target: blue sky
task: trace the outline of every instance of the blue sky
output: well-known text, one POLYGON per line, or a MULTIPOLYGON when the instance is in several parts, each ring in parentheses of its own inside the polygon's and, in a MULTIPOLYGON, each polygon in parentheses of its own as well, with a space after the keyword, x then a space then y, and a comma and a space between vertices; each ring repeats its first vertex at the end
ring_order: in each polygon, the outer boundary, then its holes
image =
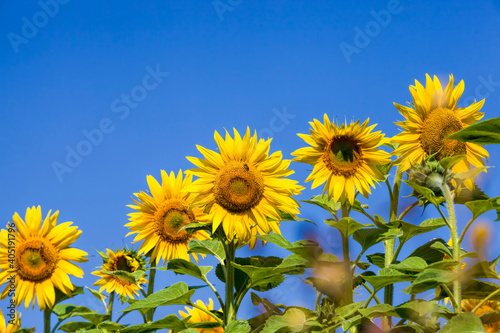
MULTIPOLYGON (((0 218, 10 222, 15 211, 23 215, 28 206, 41 205, 44 215, 49 209, 60 210, 60 222, 73 221, 84 231, 75 246, 90 252, 132 242, 125 227, 132 193, 147 189, 146 175, 160 176, 160 170, 184 170, 191 167, 185 156, 197 156, 196 143, 215 150, 214 131, 235 128, 242 131, 248 126, 262 135, 274 137, 270 150, 281 150, 285 157, 305 143, 295 133, 307 133, 312 118, 321 118, 324 113, 342 120, 368 118, 390 137, 399 131, 393 122, 401 118, 392 102, 403 103, 411 98, 408 87, 416 78, 423 83, 426 73, 438 75, 446 83, 450 73, 466 83, 462 103, 485 98, 485 118, 499 117, 500 100, 499 34, 500 2, 495 0, 477 2, 463 1, 252 1, 242 0, 155 2, 58 0, 41 1, 0 1, 0 131, 2 135, 0 169, 0 218), (92 136, 94 143, 88 145, 86 135, 92 136)), ((326 215, 317 208, 303 206, 303 216, 320 223, 319 228, 301 223, 283 222, 282 232, 293 241, 315 232, 322 235, 319 240, 330 251, 340 255, 339 237, 334 230, 320 224, 326 215)), ((313 290, 294 277, 281 287, 264 294, 275 302, 309 306, 314 302, 313 290)), ((378 186, 370 203, 371 211, 387 216, 385 188, 378 186)), ((496 196, 499 183, 495 168, 479 180, 488 194, 496 196)), ((85 279, 71 279, 75 284, 90 286, 95 280, 90 273, 101 261, 94 256, 84 266, 85 279)), ((41 327, 42 313, 36 311, 23 311, 24 326, 41 327)), ((294 178, 303 183, 310 167, 293 162, 294 178)), ((241 313, 242 318, 253 317, 258 312, 248 301, 241 313)), ((98 307, 92 296, 86 295, 74 301, 91 307, 98 307)), ((163 272, 164 286, 184 278, 163 272)), ((499 149, 491 146, 489 165, 497 165, 499 149)), ((258 253, 286 255, 270 244, 258 253)), ((305 199, 317 193, 308 189, 297 199, 305 199)), ((419 222, 424 218, 419 213, 411 215, 412 222, 419 222)), ((417 242, 444 235, 438 234, 419 237, 417 242)), ((206 301, 210 292, 202 290, 197 295, 206 301)), ((166 314, 178 310, 172 307, 158 312, 166 314)), ((499 248, 493 248, 490 255, 498 254, 499 248)), ((3 311, 8 303, 0 301, 3 311)), ((488 214, 485 224, 493 218, 488 214)))

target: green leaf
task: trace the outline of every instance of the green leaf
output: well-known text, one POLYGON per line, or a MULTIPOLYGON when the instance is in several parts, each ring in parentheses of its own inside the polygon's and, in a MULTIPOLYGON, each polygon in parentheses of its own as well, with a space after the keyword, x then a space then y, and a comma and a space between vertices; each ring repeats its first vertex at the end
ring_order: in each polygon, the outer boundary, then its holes
MULTIPOLYGON (((126 328, 121 330, 120 333, 146 333, 153 332, 159 329, 169 329, 177 331, 186 330, 187 328, 187 324, 188 318, 183 319, 179 319, 176 315, 172 314, 164 318, 150 323, 136 325, 130 326, 126 328)), ((199 333, 198 331, 194 330, 195 332, 199 333)))
POLYGON ((385 266, 385 254, 383 253, 375 253, 366 256, 369 262, 376 266, 380 268, 384 268, 385 266))
POLYGON ((288 328, 292 332, 299 332, 303 330, 307 319, 303 311, 296 308, 291 308, 286 311, 284 315, 280 316, 275 315, 268 318, 263 329, 262 329, 261 333, 274 333, 279 331, 284 328, 288 328))
POLYGON ((396 316, 396 312, 394 311, 395 307, 389 304, 378 304, 364 309, 360 309, 358 310, 362 315, 371 319, 376 317, 387 316, 396 316))
POLYGON ((331 219, 329 219, 325 220, 325 223, 337 229, 342 235, 342 236, 347 238, 351 236, 354 232, 364 227, 369 226, 368 224, 363 225, 357 222, 353 219, 349 217, 344 217, 346 218, 343 218, 338 221, 331 219))
POLYGON ((124 328, 125 328, 125 326, 115 322, 114 322, 107 321, 103 322, 96 326, 100 329, 105 329, 108 331, 113 332, 118 331, 124 328))
POLYGON ((446 270, 432 269, 428 269, 417 275, 417 277, 414 282, 404 289, 402 291, 409 294, 417 294, 437 287, 442 284, 448 284, 452 282, 456 277, 454 273, 446 270))
POLYGON ((93 296, 94 296, 103 303, 104 307, 107 313, 107 304, 105 300, 106 300, 107 296, 104 295, 98 291, 90 288, 88 287, 84 287, 91 292, 93 296))
POLYGON ((486 200, 490 198, 476 185, 475 185, 473 190, 472 191, 465 187, 455 196, 454 201, 457 204, 464 204, 470 201, 486 200))
POLYGON ((494 279, 500 279, 499 275, 496 271, 496 267, 500 258, 500 256, 494 260, 489 262, 485 261, 481 261, 475 264, 471 267, 464 271, 464 275, 471 279, 487 278, 494 279))
POLYGON ((240 319, 232 322, 226 327, 225 332, 226 333, 246 333, 250 332, 251 328, 249 324, 246 320, 240 319))
POLYGON ((257 238, 267 242, 270 242, 280 247, 298 255, 305 259, 310 260, 316 260, 323 252, 316 242, 309 240, 301 240, 291 243, 284 237, 278 234, 272 233, 273 234, 261 235, 256 235, 257 238))
POLYGON ((72 321, 74 322, 69 322, 62 325, 57 329, 70 333, 68 332, 74 332, 80 329, 88 329, 95 328, 95 327, 92 323, 88 322, 80 322, 72 321))
POLYGON ((138 285, 141 278, 142 277, 144 276, 145 272, 141 270, 136 271, 132 273, 126 271, 119 270, 115 271, 101 271, 101 273, 103 273, 108 274, 138 285))
POLYGON ((388 239, 394 239, 403 235, 403 231, 399 229, 387 228, 364 228, 358 230, 353 233, 353 239, 357 242, 362 246, 362 253, 363 253, 372 246, 378 243, 388 239))
MULTIPOLYGON (((306 222, 311 223, 317 226, 313 221, 307 219, 299 218, 296 216, 287 212, 281 211, 280 209, 280 221, 295 221, 306 222)), ((268 217, 268 221, 274 221, 273 219, 268 217)))
POLYGON ((425 260, 419 257, 408 257, 401 262, 397 264, 393 264, 389 266, 389 268, 398 269, 396 270, 405 271, 420 272, 424 270, 427 266, 427 264, 425 260))
POLYGON ((414 236, 435 230, 440 228, 446 225, 445 221, 441 218, 433 218, 423 221, 419 226, 406 222, 400 221, 400 226, 403 231, 403 236, 400 237, 400 242, 404 243, 414 236))
POLYGON ((456 174, 453 175, 453 179, 461 181, 463 181, 467 179, 472 179, 479 175, 479 174, 484 171, 489 167, 478 167, 456 174))
POLYGON ((202 329, 210 329, 217 328, 221 326, 220 323, 213 321, 203 321, 201 322, 187 323, 187 325, 189 328, 202 329))
POLYGON ((213 239, 205 239, 203 240, 191 239, 188 244, 188 253, 192 253, 207 254, 214 256, 219 262, 223 263, 225 258, 225 254, 223 244, 219 240, 213 239))
POLYGON ((464 142, 470 142, 483 145, 492 144, 500 144, 500 118, 492 118, 475 123, 465 128, 454 133, 446 139, 452 139, 464 142))
POLYGON ((191 305, 190 299, 195 291, 194 289, 189 289, 186 283, 182 282, 178 282, 165 289, 156 292, 148 296, 147 298, 139 300, 120 312, 129 312, 135 310, 147 310, 161 306, 170 305, 191 305))
POLYGON ((203 230, 211 232, 211 229, 210 225, 197 222, 192 222, 194 223, 190 223, 180 228, 178 232, 184 230, 190 234, 191 234, 195 232, 203 230))
POLYGON ((421 186, 417 184, 410 180, 409 180, 405 182, 410 186, 419 194, 429 202, 438 207, 440 203, 444 201, 444 199, 442 198, 437 198, 432 190, 426 187, 421 186))
MULTIPOLYGON (((467 280, 462 283, 462 299, 484 299, 492 293, 500 289, 500 285, 492 282, 476 280, 467 280)), ((500 301, 500 294, 495 294, 490 300, 500 301)))
POLYGON ((180 333, 199 333, 199 331, 194 329, 186 329, 179 332, 180 333))
POLYGON ((480 319, 476 314, 468 312, 462 313, 455 316, 450 320, 448 322, 440 331, 440 333, 454 333, 458 332, 477 333, 486 333, 486 332, 480 319))
POLYGON ((375 291, 377 291, 384 287, 392 284, 398 282, 411 281, 416 278, 412 275, 402 273, 397 270, 389 268, 384 268, 379 271, 378 276, 363 276, 363 278, 373 286, 375 291))
POLYGON ((83 287, 78 287, 76 285, 74 289, 69 296, 59 290, 60 289, 55 288, 55 300, 54 304, 57 304, 63 301, 71 298, 75 296, 80 294, 84 294, 84 292, 83 287))
POLYGON ((425 260, 429 264, 439 261, 443 260, 444 256, 443 252, 435 248, 434 249, 434 245, 439 243, 446 244, 444 240, 440 239, 435 239, 426 243, 419 247, 410 254, 410 257, 419 257, 425 260))
MULTIPOLYGON (((484 213, 488 211, 493 209, 497 210, 497 216, 500 209, 500 197, 496 197, 490 199, 484 200, 470 201, 466 203, 465 202, 466 207, 470 210, 473 215, 472 219, 476 219, 484 213)), ((498 215, 496 221, 500 221, 500 217, 499 219, 498 215)))
MULTIPOLYGON (((176 274, 189 275, 197 278, 203 281, 207 281, 206 275, 212 270, 213 266, 199 266, 191 262, 180 258, 176 258, 178 259, 173 259, 169 260, 166 269, 175 272, 176 274)), ((159 269, 165 269, 164 267, 159 269)))
POLYGON ((450 156, 442 158, 439 161, 439 165, 440 165, 446 170, 450 169, 451 168, 456 164, 462 160, 467 156, 463 155, 457 155, 455 156, 450 156))
POLYGON ((353 303, 337 308, 335 311, 337 315, 343 318, 346 318, 354 314, 363 306, 365 302, 363 301, 361 302, 353 303))
POLYGON ((300 201, 316 205, 326 210, 336 217, 337 217, 337 211, 341 209, 341 203, 339 202, 334 202, 333 198, 329 199, 327 195, 315 195, 317 196, 313 196, 310 200, 302 200, 300 201))

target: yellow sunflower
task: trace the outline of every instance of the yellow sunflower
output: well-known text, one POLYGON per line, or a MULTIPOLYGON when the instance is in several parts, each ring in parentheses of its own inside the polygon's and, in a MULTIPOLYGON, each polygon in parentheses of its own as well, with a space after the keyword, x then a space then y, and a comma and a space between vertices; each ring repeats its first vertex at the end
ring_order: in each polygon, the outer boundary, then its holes
POLYGON ((15 276, 16 291, 12 297, 18 307, 23 300, 27 309, 33 300, 33 309, 35 304, 35 294, 37 299, 40 310, 53 307, 55 300, 55 287, 65 294, 70 295, 74 288, 68 276, 83 277, 84 273, 81 269, 70 261, 82 263, 88 260, 84 256, 88 254, 81 250, 68 247, 79 238, 81 231, 75 226, 71 226, 73 222, 66 222, 56 225, 59 212, 52 214, 50 210, 42 224, 42 214, 40 206, 27 209, 24 221, 16 212, 13 217, 16 231, 9 227, 9 231, 2 229, 0 233, 0 284, 8 283, 1 295, 2 300, 10 294, 11 288, 11 276, 15 276), (15 258, 9 263, 9 249, 12 239, 15 239, 15 258))
POLYGON ((356 189, 366 198, 371 193, 370 186, 374 187, 374 183, 384 178, 376 166, 390 163, 390 154, 376 148, 388 141, 381 132, 371 132, 377 124, 368 126, 369 119, 360 125, 359 119, 356 123, 336 125, 330 121, 328 116, 324 113, 324 125, 317 119, 310 123, 311 127, 310 131, 311 135, 303 134, 298 134, 310 147, 300 148, 291 154, 296 157, 294 161, 310 164, 315 166, 305 182, 313 181, 312 185, 313 189, 326 182, 323 193, 327 192, 329 199, 333 197, 335 202, 340 200, 342 204, 348 199, 351 205, 354 201, 356 189))
POLYGON ((120 250, 114 251, 107 249, 107 254, 100 253, 104 262, 100 270, 92 272, 92 274, 102 278, 94 283, 94 285, 101 286, 99 292, 106 289, 106 292, 110 293, 114 291, 119 295, 128 297, 134 300, 134 294, 138 296, 138 290, 142 289, 141 284, 148 282, 144 277, 144 273, 140 278, 137 284, 125 278, 110 274, 104 272, 109 272, 124 271, 129 273, 133 273, 140 270, 145 272, 145 262, 138 255, 135 251, 129 250, 120 250))
MULTIPOLYGON (((500 311, 500 302, 496 301, 487 301, 474 313, 480 316, 488 312, 500 311)), ((471 312, 482 300, 471 299, 462 300, 462 311, 467 312, 471 312)), ((500 321, 496 321, 498 322, 494 322, 487 324, 483 325, 487 333, 492 333, 500 331, 500 321)))
MULTIPOLYGON (((188 312, 178 311, 182 318, 187 318, 188 316, 192 316, 188 321, 189 323, 210 322, 217 322, 214 318, 206 313, 196 308, 192 308, 184 307, 188 312)), ((195 329, 198 331, 205 333, 223 333, 224 331, 222 327, 216 327, 218 328, 204 329, 195 329)), ((197 305, 209 311, 213 310, 213 303, 212 299, 209 299, 209 304, 205 305, 200 299, 196 303, 197 305)))
MULTIPOLYGON (((136 234, 133 243, 143 240, 139 252, 146 254, 151 251, 150 262, 156 260, 157 265, 162 257, 164 261, 176 258, 190 260, 187 245, 191 239, 203 240, 209 237, 207 231, 197 231, 190 234, 184 230, 178 231, 184 226, 193 222, 200 222, 204 217, 202 209, 191 207, 194 195, 180 191, 192 183, 192 176, 188 175, 183 179, 182 171, 178 172, 177 178, 172 171, 169 176, 163 169, 161 186, 152 175, 146 176, 151 195, 144 192, 134 193, 138 200, 132 198, 137 205, 128 205, 139 212, 129 214, 131 222, 125 225, 133 230, 126 235, 136 234)), ((191 254, 197 262, 198 260, 197 254, 191 254)))
POLYGON ((285 178, 295 172, 286 168, 290 165, 290 160, 282 160, 282 155, 279 151, 269 155, 270 144, 271 140, 257 139, 257 133, 252 136, 248 127, 243 139, 234 128, 234 140, 226 130, 225 140, 215 131, 215 140, 218 146, 219 153, 197 146, 205 158, 186 157, 198 168, 189 170, 185 173, 199 177, 191 186, 187 187, 186 191, 196 196, 194 204, 205 207, 214 232, 221 224, 228 240, 231 241, 236 238, 240 244, 250 242, 250 246, 255 245, 255 237, 257 233, 268 234, 272 231, 279 233, 280 210, 292 214, 299 214, 298 203, 290 196, 299 194, 303 188, 295 181, 285 178))
MULTIPOLYGON (((489 155, 487 151, 477 144, 461 142, 454 140, 447 140, 446 137, 478 121, 483 117, 484 113, 479 112, 484 103, 484 99, 479 102, 475 102, 464 108, 458 108, 457 103, 464 90, 464 84, 463 80, 455 87, 453 87, 453 75, 450 75, 450 80, 444 91, 439 80, 435 75, 433 80, 429 75, 426 75, 426 88, 415 79, 415 86, 410 86, 413 102, 412 107, 405 106, 394 103, 399 112, 404 116, 405 120, 394 124, 401 126, 404 131, 392 138, 392 142, 400 144, 393 154, 399 157, 396 163, 400 164, 399 172, 407 171, 414 164, 419 163, 428 156, 434 154, 437 160, 444 157, 462 155, 467 156, 452 168, 452 172, 459 173, 469 170, 471 166, 480 167, 484 166, 484 161, 489 155)), ((470 190, 474 189, 474 183, 472 179, 466 179, 465 184, 470 190)))
POLYGON ((13 314, 14 318, 7 318, 7 323, 6 321, 3 314, 2 310, 0 308, 0 333, 12 333, 20 329, 21 328, 21 324, 19 314, 16 310, 13 314))

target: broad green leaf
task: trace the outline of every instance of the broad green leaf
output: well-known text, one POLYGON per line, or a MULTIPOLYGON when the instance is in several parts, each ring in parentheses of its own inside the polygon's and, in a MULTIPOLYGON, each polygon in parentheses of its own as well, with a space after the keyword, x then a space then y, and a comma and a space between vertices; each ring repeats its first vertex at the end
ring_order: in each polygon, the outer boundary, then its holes
POLYGON ((211 227, 210 225, 197 222, 192 222, 194 223, 190 223, 180 228, 178 232, 184 230, 190 234, 194 233, 194 232, 203 230, 207 231, 211 231, 211 227))
POLYGON ((96 326, 89 322, 80 322, 72 321, 74 322, 69 322, 62 325, 57 329, 66 332, 74 332, 81 329, 87 329, 96 328, 94 327, 96 326))
POLYGON ((212 329, 217 328, 221 326, 218 322, 214 321, 205 321, 201 322, 187 323, 188 328, 202 329, 212 329))
POLYGON ((177 274, 189 275, 205 281, 207 280, 206 276, 208 272, 212 271, 213 266, 199 266, 191 262, 180 258, 176 258, 178 259, 173 259, 169 260, 166 269, 174 272, 177 274))
POLYGON ((442 284, 448 284, 452 282, 456 277, 454 273, 446 270, 432 269, 427 269, 417 275, 417 278, 409 286, 402 290, 404 292, 410 294, 417 294, 437 287, 442 284))
POLYGON ((363 306, 365 302, 363 301, 361 302, 353 303, 337 308, 335 311, 337 315, 343 318, 346 318, 354 314, 363 306))
POLYGON ((456 164, 462 160, 467 156, 463 155, 457 155, 455 156, 450 156, 442 158, 439 161, 439 165, 440 165, 446 170, 450 169, 451 168, 456 164))
POLYGON ((107 296, 104 295, 98 291, 90 288, 88 287, 84 287, 91 292, 93 296, 94 296, 103 303, 104 307, 107 313, 107 304, 105 300, 106 300, 107 296))
POLYGON ((387 228, 365 228, 357 230, 353 234, 353 239, 361 245, 363 254, 367 250, 372 246, 378 243, 388 239, 394 239, 403 235, 403 231, 399 229, 387 228))
POLYGON ((427 264, 425 260, 419 257, 408 257, 401 262, 397 264, 393 264, 388 267, 391 268, 396 269, 402 271, 406 271, 419 272, 423 270, 427 267, 427 264))
POLYGON ((341 209, 341 203, 339 202, 334 203, 334 202, 333 198, 329 199, 327 195, 317 195, 310 198, 312 199, 306 200, 302 200, 300 201, 316 205, 326 210, 336 217, 337 215, 337 211, 341 209))
POLYGON ((296 308, 290 308, 281 316, 276 315, 269 317, 264 326, 261 333, 274 333, 279 331, 280 329, 287 328, 292 332, 299 332, 303 330, 306 325, 307 318, 304 312, 296 308))
POLYGON ((466 269, 463 274, 468 277, 466 278, 473 279, 485 278, 494 279, 500 279, 500 277, 496 270, 496 267, 500 258, 500 256, 494 260, 489 262, 485 261, 481 261, 475 264, 471 267, 466 269))
POLYGON ((97 328, 101 329, 105 329, 110 332, 113 332, 118 331, 124 328, 125 328, 125 326, 115 322, 106 321, 97 325, 97 328))
MULTIPOLYGON (((494 292, 500 289, 500 285, 492 282, 476 280, 467 280, 462 283, 462 299, 483 299, 487 297, 494 292)), ((500 301, 500 294, 495 294, 490 300, 500 301)))
POLYGON ((346 218, 343 218, 338 221, 331 219, 329 219, 325 220, 325 223, 337 229, 342 235, 342 236, 347 238, 351 236, 354 232, 362 228, 370 225, 366 224, 364 225, 357 222, 353 219, 349 217, 344 217, 346 218))
POLYGON ((397 270, 389 268, 384 268, 379 271, 378 276, 363 276, 363 278, 373 286, 375 291, 377 291, 384 287, 398 282, 411 281, 416 278, 415 276, 402 273, 397 270))
POLYGON ((445 240, 439 239, 435 239, 426 243, 419 247, 410 254, 410 257, 419 257, 425 260, 429 264, 439 261, 442 261, 445 255, 439 250, 433 247, 437 243, 446 244, 445 240))
POLYGON ((456 174, 453 175, 453 179, 457 180, 462 181, 469 179, 473 179, 477 176, 482 172, 486 170, 489 167, 478 167, 456 174))
POLYGON ((279 234, 275 233, 274 233, 263 235, 259 235, 256 237, 264 241, 272 243, 284 249, 288 249, 292 247, 292 245, 286 238, 279 234))
POLYGON ((225 254, 223 244, 219 240, 213 239, 205 239, 203 240, 191 239, 188 244, 188 253, 192 253, 207 254, 214 256, 219 262, 223 263, 225 258, 225 254))
POLYGON ((403 231, 403 236, 400 237, 400 242, 404 243, 414 236, 435 230, 440 228, 446 225, 445 221, 441 218, 431 218, 433 219, 428 219, 424 221, 418 226, 413 224, 402 221, 400 221, 400 226, 403 231))
POLYGON ((478 144, 482 145, 493 144, 500 144, 500 118, 492 118, 475 123, 465 128, 454 133, 446 138, 465 142, 469 142, 478 144))
POLYGON ((199 333, 199 331, 194 329, 186 329, 179 332, 180 333, 199 333))
POLYGON ((188 318, 183 319, 179 319, 176 315, 172 314, 164 318, 150 323, 136 325, 130 326, 121 330, 120 333, 144 333, 153 332, 159 329, 169 329, 179 331, 187 329, 187 324, 188 318))
POLYGON ((54 304, 57 304, 63 301, 73 297, 80 294, 84 294, 84 292, 83 287, 81 287, 75 286, 74 289, 69 296, 64 293, 62 293, 59 289, 55 288, 55 300, 54 304))
MULTIPOLYGON (((280 209, 280 221, 298 221, 311 223, 317 226, 313 221, 307 219, 299 218, 296 216, 287 212, 281 211, 280 209)), ((274 220, 268 217, 269 222, 274 220)))
POLYGON ((250 332, 251 328, 249 324, 246 320, 240 319, 232 322, 226 327, 225 332, 226 333, 246 333, 250 332))
POLYGON ((121 312, 129 312, 133 310, 147 310, 161 306, 170 305, 189 305, 191 297, 195 291, 194 289, 189 289, 186 283, 182 282, 178 282, 165 289, 156 292, 148 296, 147 298, 139 300, 131 305, 121 312))
POLYGON ((459 194, 458 192, 454 199, 455 204, 464 204, 470 201, 486 200, 490 198, 476 185, 472 191, 465 187, 465 188, 461 189, 461 190, 459 194))
POLYGON ((362 314, 362 315, 371 319, 376 317, 387 316, 396 316, 396 312, 394 311, 395 307, 389 304, 378 304, 367 308, 357 310, 362 314))
POLYGON ((282 315, 283 313, 280 308, 279 308, 267 299, 263 298, 252 292, 251 293, 251 298, 252 304, 255 306, 259 306, 257 305, 262 304, 268 313, 273 314, 282 315))
POLYGON ((449 259, 447 260, 439 261, 428 265, 426 269, 433 269, 450 270, 455 266, 459 264, 459 263, 460 262, 449 259))
POLYGON ((473 219, 476 219, 484 213, 493 209, 497 210, 497 217, 496 221, 500 220, 498 213, 500 209, 500 197, 496 197, 490 199, 484 200, 470 201, 466 203, 465 202, 466 207, 470 210, 473 215, 473 219))
POLYGON ((316 242, 309 240, 301 240, 291 243, 284 237, 278 234, 272 233, 273 234, 261 235, 256 235, 257 238, 267 242, 270 242, 280 247, 298 255, 308 260, 314 260, 323 253, 323 251, 316 242))
POLYGON ((476 314, 468 312, 462 313, 455 316, 449 320, 446 324, 440 331, 440 333, 455 333, 459 332, 476 333, 486 333, 486 332, 480 319, 476 314))
POLYGON ((145 272, 141 270, 136 271, 131 273, 132 272, 130 272, 119 270, 115 271, 101 271, 101 273, 103 273, 111 275, 119 278, 132 283, 135 284, 139 284, 140 279, 144 276, 145 272))
POLYGON ((400 317, 416 323, 421 326, 427 328, 431 333, 433 327, 437 328, 435 324, 435 320, 432 319, 432 316, 439 316, 448 318, 451 314, 451 312, 446 306, 437 304, 437 301, 413 300, 399 305, 395 308, 396 314, 400 317))
POLYGON ((419 185, 410 180, 409 180, 405 182, 410 186, 419 194, 429 202, 438 207, 440 203, 441 203, 445 200, 443 198, 439 198, 435 196, 434 192, 430 189, 419 185))
POLYGON ((385 266, 385 254, 383 253, 373 253, 375 254, 370 254, 366 256, 369 262, 376 266, 380 268, 384 268, 385 266))

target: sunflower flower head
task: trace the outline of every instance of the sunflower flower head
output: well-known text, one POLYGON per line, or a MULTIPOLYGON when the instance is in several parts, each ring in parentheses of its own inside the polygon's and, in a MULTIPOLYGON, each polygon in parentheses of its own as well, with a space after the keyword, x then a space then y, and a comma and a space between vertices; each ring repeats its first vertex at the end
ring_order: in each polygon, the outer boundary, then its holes
MULTIPOLYGON (((189 323, 212 322, 216 322, 216 320, 211 316, 197 308, 191 308, 185 307, 187 312, 178 311, 182 318, 191 317, 188 321, 189 323)), ((209 299, 209 304, 207 305, 204 304, 203 301, 199 300, 196 303, 196 305, 208 311, 213 311, 213 303, 212 299, 209 299)), ((201 329, 194 329, 200 332, 207 333, 223 333, 224 331, 222 327, 215 327, 217 328, 201 329)))
MULTIPOLYGON (((489 312, 496 312, 500 311, 500 301, 487 301, 481 305, 474 313, 480 316, 489 312)), ((462 301, 462 311, 466 312, 470 312, 482 301, 476 299, 466 299, 462 301)), ((494 333, 500 331, 500 321, 490 322, 492 323, 482 324, 487 333, 494 333)))
POLYGON ((65 294, 70 296, 74 287, 67 275, 83 277, 84 273, 82 269, 69 261, 81 263, 88 260, 84 257, 88 254, 81 250, 68 247, 80 237, 81 231, 75 226, 71 226, 73 222, 65 222, 57 225, 58 211, 53 214, 49 211, 46 218, 42 220, 42 214, 40 206, 27 209, 24 220, 15 212, 13 219, 17 231, 1 229, 0 234, 0 284, 8 283, 1 295, 2 300, 9 294, 9 277, 12 273, 8 255, 9 240, 12 241, 12 234, 15 239, 15 256, 14 263, 16 292, 14 296, 15 303, 19 306, 23 300, 27 309, 33 300, 33 308, 36 296, 40 310, 54 306, 56 288, 65 294))
POLYGON ((370 186, 374 187, 374 183, 385 178, 376 166, 390 163, 390 154, 377 148, 388 141, 381 132, 373 132, 375 125, 368 126, 368 119, 361 125, 359 121, 349 124, 337 125, 329 120, 329 117, 325 114, 323 123, 315 119, 311 123, 310 135, 304 134, 298 134, 309 146, 297 150, 291 154, 296 157, 294 161, 310 164, 314 167, 306 182, 312 181, 312 188, 316 188, 326 182, 323 193, 327 193, 329 198, 334 198, 334 203, 340 200, 343 204, 347 199, 350 204, 354 203, 356 190, 366 197, 371 193, 370 186))
POLYGON ((9 313, 4 317, 2 310, 0 308, 0 333, 12 333, 20 329, 21 327, 20 315, 18 311, 14 311, 14 313, 9 313))
POLYGON ((225 140, 215 130, 215 139, 219 152, 212 151, 200 146, 196 146, 205 158, 187 157, 198 168, 189 170, 185 173, 199 177, 185 191, 195 196, 194 204, 200 207, 205 207, 208 215, 208 223, 212 223, 212 229, 214 233, 221 224, 226 237, 231 241, 235 239, 241 244, 250 243, 251 248, 256 242, 255 234, 279 233, 279 222, 281 218, 281 211, 294 215, 299 213, 298 204, 291 196, 299 194, 304 187, 299 186, 297 181, 286 178, 295 171, 287 169, 291 161, 282 159, 282 152, 276 152, 269 154, 271 140, 258 139, 256 133, 252 136, 248 128, 243 138, 234 129, 234 138, 226 131, 225 140))
POLYGON ((114 291, 121 296, 129 297, 134 300, 134 294, 138 296, 138 290, 142 289, 141 284, 148 282, 144 277, 146 268, 146 263, 143 257, 134 250, 123 249, 114 251, 107 249, 106 253, 99 252, 103 260, 103 266, 98 270, 91 273, 101 278, 93 284, 101 287, 99 292, 105 289, 109 293, 114 291))
MULTIPOLYGON (((204 240, 210 237, 206 231, 197 231, 190 234, 181 228, 191 223, 203 221, 205 215, 201 208, 192 207, 194 195, 181 191, 192 183, 192 175, 187 175, 184 179, 181 169, 176 177, 172 171, 169 175, 162 169, 161 173, 162 181, 160 185, 152 175, 147 176, 150 194, 144 192, 134 193, 137 198, 132 200, 138 205, 128 205, 137 211, 129 214, 130 221, 126 226, 132 230, 126 235, 136 234, 133 243, 143 241, 138 252, 150 256, 150 262, 155 260, 157 265, 162 258, 166 261, 175 258, 180 258, 190 261, 187 251, 187 244, 192 239, 204 240)), ((192 254, 193 258, 198 261, 197 254, 192 254)))
MULTIPOLYGON (((489 155, 485 149, 476 144, 454 140, 446 139, 450 135, 480 120, 485 115, 480 110, 484 104, 484 100, 472 103, 469 107, 457 108, 457 103, 464 90, 464 84, 462 80, 455 88, 452 74, 444 91, 439 80, 435 75, 433 79, 426 74, 426 88, 415 79, 415 86, 409 86, 414 101, 409 107, 393 103, 405 120, 395 123, 404 130, 393 138, 392 142, 400 145, 392 153, 398 157, 396 163, 400 165, 398 170, 402 172, 410 169, 412 165, 420 162, 430 155, 435 155, 436 160, 446 157, 464 155, 465 158, 453 166, 453 172, 458 173, 469 170, 471 166, 480 167, 484 166, 484 161, 489 155)), ((474 187, 473 179, 467 179, 464 183, 471 191, 474 187)))

